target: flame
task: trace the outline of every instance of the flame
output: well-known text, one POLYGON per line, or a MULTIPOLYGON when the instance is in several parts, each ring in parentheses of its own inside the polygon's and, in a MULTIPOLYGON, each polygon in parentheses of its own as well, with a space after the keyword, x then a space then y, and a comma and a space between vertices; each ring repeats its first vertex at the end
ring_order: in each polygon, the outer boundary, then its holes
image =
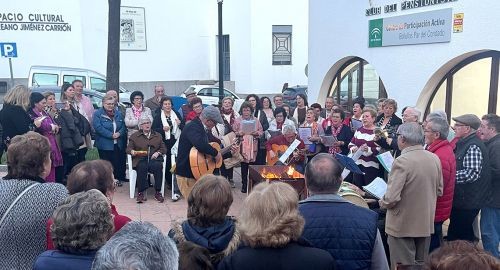
POLYGON ((264 170, 261 173, 261 177, 267 179, 276 178, 280 178, 280 176, 276 174, 271 172, 267 172, 266 169, 262 169, 264 170))

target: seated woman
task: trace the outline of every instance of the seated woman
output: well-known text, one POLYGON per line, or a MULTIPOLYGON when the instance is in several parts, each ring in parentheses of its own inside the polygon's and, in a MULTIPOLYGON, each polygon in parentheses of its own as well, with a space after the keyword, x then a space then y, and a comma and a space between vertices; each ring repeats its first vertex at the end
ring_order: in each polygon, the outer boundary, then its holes
POLYGON ((303 153, 305 146, 304 142, 297 136, 297 132, 295 126, 288 125, 283 127, 283 134, 275 137, 267 141, 266 146, 268 160, 267 161, 269 165, 273 165, 276 163, 271 161, 280 157, 297 138, 300 142, 295 151, 290 155, 288 164, 293 166, 299 172, 303 173, 305 168, 304 163, 305 157, 303 153))
MULTIPOLYGON (((130 218, 119 214, 113 202, 112 204, 116 186, 113 174, 113 169, 110 162, 103 160, 93 160, 80 163, 74 167, 71 173, 68 177, 67 189, 68 189, 70 195, 94 189, 98 190, 107 197, 110 204, 113 217, 115 232, 119 230, 131 220, 130 218)), ((47 251, 55 248, 52 238, 50 228, 54 220, 49 219, 47 223, 46 234, 47 232, 47 251)))
POLYGON ((288 125, 295 126, 294 122, 288 118, 288 114, 284 108, 282 107, 277 107, 274 111, 274 119, 270 121, 268 130, 265 131, 266 139, 268 140, 272 137, 278 136, 278 135, 282 134, 282 127, 288 125))
POLYGON ((78 270, 91 269, 92 263, 98 249, 106 243, 113 233, 114 229, 112 214, 107 198, 99 190, 94 189, 87 191, 74 194, 65 199, 54 212, 52 217, 53 223, 50 228, 53 241, 57 250, 52 250, 46 251, 39 255, 33 267, 34 270, 43 270, 74 269, 78 270))
POLYGON ((231 255, 223 259, 219 266, 219 270, 232 269, 271 269, 275 270, 284 269, 292 270, 299 269, 335 269, 335 262, 327 251, 311 247, 306 240, 300 238, 303 230, 305 221, 298 211, 298 194, 289 184, 278 182, 267 183, 263 182, 256 186, 245 200, 239 217, 238 226, 241 232, 243 246, 231 255))
POLYGON ((62 184, 45 183, 44 179, 50 173, 51 167, 50 155, 52 150, 46 137, 34 132, 29 132, 23 135, 18 135, 12 138, 7 153, 8 174, 0 180, 0 217, 5 217, 0 223, 0 241, 1 245, 0 252, 0 269, 31 269, 36 257, 45 250, 46 235, 45 226, 47 220, 59 203, 67 197, 67 190, 62 184))
POLYGON ((135 133, 130 137, 126 152, 132 156, 132 166, 137 172, 138 194, 136 199, 137 203, 142 203, 147 200, 145 192, 149 187, 147 176, 148 172, 153 173, 155 181, 155 190, 156 190, 154 198, 160 203, 164 203, 164 198, 160 191, 164 174, 163 171, 163 156, 167 151, 161 135, 157 132, 151 129, 151 121, 149 117, 142 116, 139 120, 139 131, 135 133))
POLYGON ((236 250, 240 240, 239 234, 234 218, 226 216, 233 201, 233 198, 230 185, 224 177, 209 174, 202 177, 197 181, 188 197, 188 201, 187 220, 180 224, 175 222, 172 225, 169 235, 177 244, 188 241, 192 242, 207 249, 210 253, 210 260, 215 267, 222 258, 226 257, 236 250))

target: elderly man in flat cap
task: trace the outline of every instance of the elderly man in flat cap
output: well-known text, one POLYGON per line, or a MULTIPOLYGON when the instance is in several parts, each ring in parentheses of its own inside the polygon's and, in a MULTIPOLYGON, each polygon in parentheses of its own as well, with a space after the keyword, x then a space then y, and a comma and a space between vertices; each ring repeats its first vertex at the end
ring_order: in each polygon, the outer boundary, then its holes
POLYGON ((481 124, 481 120, 476 115, 470 114, 467 114, 452 118, 455 122, 454 127, 455 135, 458 139, 455 150, 456 164, 456 182, 452 209, 450 219, 450 223, 448 231, 448 241, 461 239, 471 241, 477 240, 474 234, 473 227, 473 223, 486 199, 484 194, 487 194, 490 173, 488 152, 484 144, 476 134, 477 131, 481 124))
POLYGON ((217 124, 223 124, 223 120, 221 115, 219 109, 213 106, 208 106, 201 112, 200 116, 187 123, 182 132, 179 139, 178 152, 176 160, 176 176, 178 186, 183 197, 187 199, 196 181, 193 174, 190 163, 190 152, 192 147, 195 147, 201 153, 214 157, 217 163, 222 159, 221 153, 210 145, 207 133, 217 124))

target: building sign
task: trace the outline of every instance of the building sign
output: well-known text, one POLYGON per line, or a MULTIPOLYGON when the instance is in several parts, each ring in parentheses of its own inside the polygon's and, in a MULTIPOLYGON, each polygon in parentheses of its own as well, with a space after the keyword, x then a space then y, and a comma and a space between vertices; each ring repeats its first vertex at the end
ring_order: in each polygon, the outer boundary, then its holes
POLYGON ((401 45, 449 42, 451 39, 452 19, 452 8, 406 15, 371 20, 369 21, 368 42, 369 47, 379 47, 401 45))
POLYGON ((455 15, 454 13, 453 24, 453 32, 455 33, 459 33, 463 32, 463 25, 464 13, 456 13, 455 15))
POLYGON ((140 7, 133 7, 121 6, 120 23, 120 50, 134 50, 143 51, 147 50, 146 31, 145 13, 145 9, 140 7))
POLYGON ((71 32, 71 25, 65 21, 62 14, 49 14, 27 13, 14 12, 10 13, 0 13, 0 31, 25 31, 48 32, 71 32))
POLYGON ((401 4, 401 10, 405 10, 435 5, 459 1, 457 0, 406 0, 408 1, 403 1, 401 4))

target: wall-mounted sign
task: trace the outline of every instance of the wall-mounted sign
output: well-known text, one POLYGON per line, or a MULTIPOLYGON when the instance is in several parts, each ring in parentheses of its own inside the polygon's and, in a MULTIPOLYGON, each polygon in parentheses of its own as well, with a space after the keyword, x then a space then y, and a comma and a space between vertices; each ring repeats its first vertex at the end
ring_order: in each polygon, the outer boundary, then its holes
POLYGON ((377 19, 369 21, 368 42, 369 47, 379 47, 401 45, 449 42, 451 38, 452 20, 452 8, 432 11, 406 15, 377 19))
POLYGON ((401 4, 401 10, 405 10, 417 8, 422 7, 435 5, 442 4, 450 2, 455 2, 459 0, 406 0, 408 1, 403 1, 401 4))
POLYGON ((14 12, 10 13, 0 13, 0 31, 24 31, 47 32, 71 32, 71 25, 65 21, 62 14, 54 14, 46 13, 48 14, 28 13, 17 13, 14 12))
POLYGON ((136 50, 143 51, 147 50, 146 29, 145 13, 145 9, 141 7, 133 7, 121 6, 120 23, 120 50, 136 50))
POLYGON ((453 24, 453 32, 455 33, 459 33, 463 32, 463 25, 464 13, 456 13, 455 15, 454 13, 453 24))
POLYGON ((384 8, 384 12, 387 13, 396 12, 397 10, 397 4, 395 3, 393 4, 385 5, 384 8))
POLYGON ((381 10, 382 10, 380 6, 376 7, 373 7, 366 9, 365 14, 365 16, 367 16, 380 15, 381 14, 381 10))

